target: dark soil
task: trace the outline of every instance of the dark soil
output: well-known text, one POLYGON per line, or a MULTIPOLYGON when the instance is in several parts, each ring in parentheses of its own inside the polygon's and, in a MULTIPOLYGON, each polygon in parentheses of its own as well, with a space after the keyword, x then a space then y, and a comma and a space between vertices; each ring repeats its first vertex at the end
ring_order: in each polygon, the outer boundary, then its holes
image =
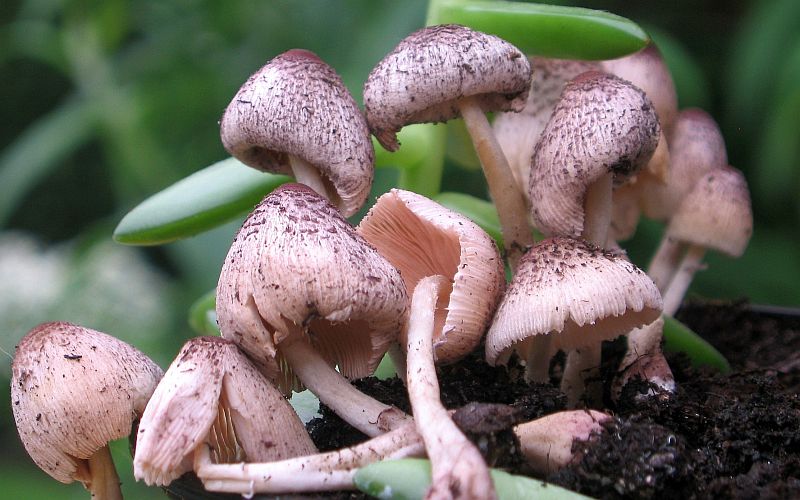
MULTIPOLYGON (((727 357, 734 371, 726 375, 691 368, 685 356, 679 354, 668 357, 679 387, 676 394, 641 398, 649 387, 639 380, 626 385, 619 402, 606 401, 607 409, 616 417, 607 424, 604 431, 587 442, 573 444, 576 457, 571 465, 543 479, 597 498, 800 498, 800 398, 797 391, 800 378, 800 313, 758 309, 742 302, 731 304, 686 304, 677 317, 704 337, 727 357)), ((529 386, 522 381, 520 368, 490 368, 477 353, 460 364, 439 368, 442 396, 446 407, 457 408, 476 402, 504 405, 485 408, 470 406, 459 411, 456 418, 471 437, 490 433, 489 461, 516 474, 526 472, 508 430, 513 424, 564 409, 565 401, 556 384, 529 386), (496 416, 490 426, 480 424, 488 419, 474 416, 481 411, 496 416)), ((321 451, 346 446, 366 438, 323 407, 322 418, 312 421, 308 427, 321 451)), ((381 381, 369 378, 356 383, 364 391, 408 411, 408 403, 402 386, 397 380, 381 381)), ((604 346, 605 376, 611 376, 616 360, 624 350, 624 343, 618 341, 604 346)), ((556 378, 560 368, 556 360, 553 372, 556 378)))

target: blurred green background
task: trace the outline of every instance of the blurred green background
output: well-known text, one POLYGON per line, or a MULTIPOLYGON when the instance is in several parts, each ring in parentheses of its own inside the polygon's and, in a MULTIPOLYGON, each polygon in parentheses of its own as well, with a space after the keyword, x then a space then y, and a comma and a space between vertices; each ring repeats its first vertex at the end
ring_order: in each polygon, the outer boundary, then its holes
MULTIPOLYGON (((218 137, 217 119, 241 83, 271 57, 294 46, 310 49, 335 68, 358 100, 368 72, 401 38, 424 24, 426 1, 240 1, 4 0, 0 5, 0 237, 0 393, 7 402, 10 362, 16 342, 31 326, 47 320, 68 320, 116 335, 140 347, 164 367, 191 332, 185 320, 188 304, 215 285, 219 270, 238 221, 192 239, 149 249, 123 247, 110 241, 111 231, 123 215, 143 199, 194 171, 226 157, 218 137)), ((738 1, 625 2, 621 1, 584 1, 581 6, 608 10, 638 21, 659 44, 674 72, 681 107, 701 106, 719 121, 726 139, 731 164, 743 170, 751 186, 756 225, 748 252, 739 260, 710 255, 708 270, 697 275, 691 292, 710 298, 748 298, 753 302, 800 306, 800 242, 797 235, 800 206, 800 5, 796 0, 738 1)), ((0 404, 0 474, 4 498, 87 497, 80 485, 61 486, 36 468, 21 448, 8 404, 0 404)), ((448 163, 443 188, 486 196, 480 175, 448 163)), ((660 236, 661 225, 644 222, 629 250, 634 259, 644 267, 660 236)), ((124 443, 115 449, 126 495, 136 499, 156 493, 133 483, 124 443)), ((393 177, 390 171, 380 171, 377 183, 385 186, 393 177)))

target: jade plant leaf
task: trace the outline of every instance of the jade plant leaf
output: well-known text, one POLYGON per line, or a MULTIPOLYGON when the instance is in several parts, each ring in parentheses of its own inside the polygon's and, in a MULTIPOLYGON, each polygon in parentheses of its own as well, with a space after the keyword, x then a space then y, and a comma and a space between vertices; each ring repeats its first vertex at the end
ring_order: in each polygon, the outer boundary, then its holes
POLYGON ((212 289, 200 297, 190 306, 188 318, 188 322, 191 328, 199 335, 207 335, 218 336, 220 333, 216 319, 216 312, 215 289, 212 289))
POLYGON ((438 24, 453 23, 465 25, 477 30, 496 35, 514 44, 527 54, 551 57, 595 60, 617 58, 639 50, 650 41, 645 31, 635 23, 623 17, 606 12, 583 8, 548 5, 532 3, 483 0, 432 0, 429 7, 428 24, 438 24))
POLYGON ((670 316, 664 315, 664 323, 663 336, 665 340, 664 350, 668 352, 683 352, 688 356, 695 367, 708 366, 718 369, 722 373, 729 373, 731 369, 730 365, 726 358, 710 344, 684 324, 670 316))
MULTIPOLYGON (((422 499, 431 483, 430 462, 426 459, 402 459, 377 462, 362 468, 355 474, 354 481, 357 488, 370 495, 383 499, 406 500, 422 499)), ((525 499, 556 500, 569 500, 586 499, 587 497, 557 486, 525 477, 513 475, 496 469, 491 469, 491 474, 499 500, 525 499)))
POLYGON ((153 245, 165 243, 197 234, 213 228, 251 209, 268 193, 278 186, 288 181, 289 177, 260 172, 244 165, 236 159, 229 158, 198 171, 145 200, 125 216, 114 231, 114 239, 120 243, 136 245, 153 245))

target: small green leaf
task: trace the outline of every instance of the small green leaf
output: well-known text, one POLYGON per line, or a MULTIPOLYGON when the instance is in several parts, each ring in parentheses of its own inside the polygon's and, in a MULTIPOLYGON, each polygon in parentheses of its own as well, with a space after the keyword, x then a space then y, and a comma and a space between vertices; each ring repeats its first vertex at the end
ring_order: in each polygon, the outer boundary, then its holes
POLYGON ((220 333, 216 319, 216 315, 215 288, 200 297, 190 306, 188 320, 190 326, 198 335, 207 335, 218 336, 220 333))
MULTIPOLYGON (((424 459, 402 459, 377 462, 362 468, 355 474, 354 481, 357 488, 368 494, 381 499, 406 500, 422 499, 431 483, 430 461, 424 459)), ((587 497, 557 486, 525 477, 513 475, 491 468, 491 474, 499 500, 531 499, 550 500, 569 500, 586 499, 587 497)))
POLYGON ((493 238, 502 250, 503 244, 499 220, 496 210, 493 204, 485 200, 480 199, 467 194, 454 192, 444 192, 435 196, 433 199, 442 205, 467 217, 477 224, 493 238))
POLYGON ((215 227, 251 209, 267 194, 280 185, 290 180, 289 177, 260 172, 244 165, 234 158, 229 158, 190 175, 144 201, 125 216, 114 231, 114 239, 120 243, 136 245, 156 245, 195 235, 215 227))
POLYGON ((664 315, 664 325, 663 334, 665 341, 664 349, 668 352, 685 352, 695 367, 708 366, 718 369, 722 373, 729 373, 731 369, 730 364, 720 352, 696 333, 679 321, 669 316, 664 315))
POLYGON ((595 60, 617 58, 634 52, 644 47, 649 41, 647 34, 635 23, 623 17, 601 11, 582 8, 547 5, 531 3, 484 0, 431 0, 428 14, 428 24, 438 24, 453 23, 465 25, 477 30, 496 35, 515 45, 527 54, 551 57, 595 60))

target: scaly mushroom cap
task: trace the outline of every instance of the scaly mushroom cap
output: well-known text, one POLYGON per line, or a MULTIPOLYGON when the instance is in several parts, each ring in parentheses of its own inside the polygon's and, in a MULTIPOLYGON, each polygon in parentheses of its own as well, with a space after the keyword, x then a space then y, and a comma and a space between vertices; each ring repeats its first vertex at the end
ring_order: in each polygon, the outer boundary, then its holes
POLYGON ((601 250, 580 240, 558 237, 544 240, 529 250, 520 261, 519 267, 498 308, 486 338, 486 358, 490 365, 504 364, 515 347, 525 354, 525 341, 536 335, 554 335, 552 345, 556 348, 567 350, 614 338, 636 327, 653 321, 659 316, 662 306, 660 293, 652 281, 645 273, 616 253, 601 250))
POLYGON ((215 337, 200 337, 188 341, 168 369, 149 402, 140 421, 134 460, 134 475, 148 484, 166 485, 192 469, 193 452, 199 445, 209 445, 217 463, 272 461, 315 453, 316 450, 297 415, 278 389, 266 380, 234 343, 215 337))
POLYGON ((84 482, 89 479, 89 471, 84 461, 109 442, 129 435, 134 420, 142 413, 162 374, 162 370, 145 355, 133 347, 109 335, 66 322, 52 322, 38 325, 20 341, 13 360, 11 389, 12 407, 18 431, 26 450, 40 468, 60 482, 69 483, 78 480, 84 482))
POLYGON ((589 186, 608 172, 613 173, 617 184, 633 174, 649 161, 657 146, 660 129, 654 108, 643 92, 632 84, 612 75, 591 71, 578 76, 565 86, 561 98, 543 132, 533 154, 529 188, 533 219, 538 228, 547 235, 581 236, 584 224, 584 197, 589 186))
POLYGON ((530 82, 531 70, 527 59, 521 51, 502 39, 458 25, 439 25, 424 28, 409 35, 398 44, 396 48, 381 60, 370 73, 364 87, 364 101, 367 120, 371 130, 383 147, 394 152, 399 146, 396 135, 403 126, 414 123, 444 122, 460 115, 457 102, 462 97, 473 95, 485 112, 519 110, 524 106, 530 82))
POLYGON ((339 198, 335 203, 346 217, 353 214, 366 202, 374 175, 374 152, 365 118, 336 72, 314 54, 305 50, 293 49, 275 57, 245 82, 226 109, 220 123, 221 136, 224 147, 235 157, 244 163, 260 170, 291 175, 288 155, 294 155, 312 164, 333 187, 339 198))
POLYGON ((508 160, 513 174, 525 197, 527 198, 532 153, 545 126, 559 100, 565 84, 570 80, 582 73, 597 68, 597 63, 586 61, 533 57, 529 59, 532 71, 530 91, 524 108, 519 112, 498 113, 493 123, 493 128, 500 144, 508 160))
POLYGON ((325 357, 337 365, 345 377, 358 378, 371 374, 388 348, 402 328, 408 305, 408 296, 399 272, 359 235, 336 209, 311 189, 299 184, 287 184, 276 189, 261 202, 244 222, 235 239, 223 265, 217 289, 217 314, 222 335, 235 342, 285 391, 292 379, 278 380, 283 361, 276 358, 277 350, 289 331, 297 327, 306 328, 309 341, 325 357))
POLYGON ((683 199, 705 173, 712 169, 725 167, 727 163, 727 155, 723 136, 718 126, 712 117, 702 109, 690 108, 681 111, 676 119, 672 135, 668 137, 670 160, 670 167, 665 184, 651 179, 641 179, 641 205, 643 213, 648 217, 657 220, 668 220, 680 205, 683 199))
POLYGON ((478 344, 485 331, 505 287, 503 261, 493 240, 482 229, 469 219, 425 197, 408 191, 394 189, 380 197, 358 227, 358 232, 400 271, 410 296, 421 278, 440 274, 451 281, 450 290, 439 295, 439 306, 435 312, 434 343, 436 360, 440 363, 455 362, 473 350, 478 344))
POLYGON ((740 257, 746 248, 753 231, 753 219, 750 198, 746 181, 742 173, 733 167, 714 168, 704 175, 695 185, 673 216, 667 229, 669 238, 719 251, 733 257, 740 257))

